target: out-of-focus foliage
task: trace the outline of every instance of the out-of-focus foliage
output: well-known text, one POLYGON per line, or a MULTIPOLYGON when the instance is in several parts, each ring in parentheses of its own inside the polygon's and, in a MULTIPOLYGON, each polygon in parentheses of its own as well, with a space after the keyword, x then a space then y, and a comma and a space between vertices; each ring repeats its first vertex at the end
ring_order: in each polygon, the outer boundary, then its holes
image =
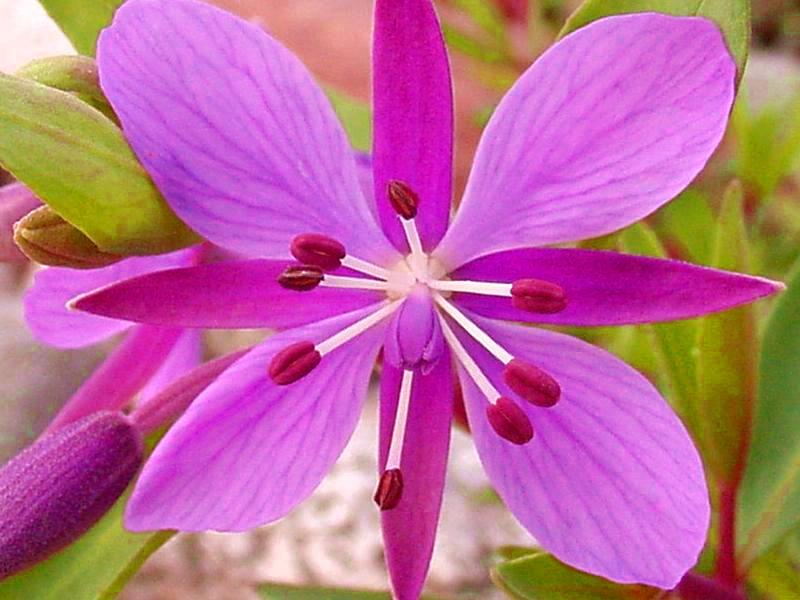
POLYGON ((97 38, 101 30, 110 23, 114 13, 125 0, 92 0, 88 2, 84 0, 39 0, 47 12, 59 26, 79 53, 88 56, 94 56, 97 38))
MULTIPOLYGON (((387 592, 359 590, 318 586, 296 586, 280 584, 266 583, 260 585, 258 589, 260 596, 265 600, 317 600, 321 599, 330 600, 391 600, 391 594, 387 592)), ((423 595, 420 600, 437 600, 435 596, 423 595)))

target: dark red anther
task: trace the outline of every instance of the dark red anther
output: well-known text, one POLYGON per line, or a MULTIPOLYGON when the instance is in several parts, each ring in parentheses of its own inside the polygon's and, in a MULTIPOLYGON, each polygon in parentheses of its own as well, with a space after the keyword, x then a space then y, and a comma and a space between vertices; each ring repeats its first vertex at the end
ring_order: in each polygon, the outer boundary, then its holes
POLYGON ((534 405, 542 407, 552 407, 558 402, 561 392, 560 386, 550 375, 533 365, 517 359, 512 359, 506 366, 503 373, 504 382, 516 393, 521 397, 534 405))
POLYGON ((298 235, 292 240, 290 249, 293 256, 302 263, 315 266, 327 271, 333 270, 341 266, 341 261, 346 255, 345 247, 335 239, 321 234, 308 233, 298 235))
POLYGON ((407 221, 416 217, 419 203, 419 196, 406 184, 397 180, 391 180, 388 184, 388 197, 391 204, 397 214, 407 221))
POLYGON ((512 303, 515 308, 528 312, 547 314, 553 314, 563 311, 567 305, 567 298, 564 289, 560 286, 551 282, 533 279, 522 279, 512 283, 512 303))
POLYGON ((390 510, 396 507, 402 497, 403 487, 403 481, 402 474, 399 468, 385 470, 381 476, 374 497, 374 501, 382 511, 390 510))
POLYGON ((278 278, 279 284, 284 288, 296 291, 309 291, 314 289, 324 280, 324 273, 320 267, 311 265, 296 265, 287 267, 283 273, 278 278))
POLYGON ((311 341, 293 343, 275 355, 270 363, 268 371, 270 377, 277 385, 287 385, 295 382, 310 373, 320 362, 321 356, 311 341))
POLYGON ((523 410, 511 400, 501 396, 494 405, 490 404, 486 410, 487 419, 494 430, 500 437, 516 445, 522 445, 528 443, 534 436, 532 424, 523 410))

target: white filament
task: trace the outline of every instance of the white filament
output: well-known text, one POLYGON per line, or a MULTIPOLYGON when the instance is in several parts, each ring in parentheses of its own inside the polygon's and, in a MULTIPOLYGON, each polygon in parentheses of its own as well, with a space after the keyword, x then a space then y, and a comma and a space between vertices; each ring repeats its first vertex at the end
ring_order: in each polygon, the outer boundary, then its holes
POLYGON ((388 282, 379 280, 342 276, 330 275, 326 274, 319 286, 334 288, 357 289, 388 291, 390 287, 388 282))
POLYGON ((474 382, 490 403, 494 404, 500 396, 498 392, 480 368, 475 362, 460 342, 442 315, 438 315, 444 336, 454 354, 470 377, 474 382))
POLYGON ((410 401, 413 382, 413 371, 405 370, 403 372, 399 394, 396 416, 395 417, 386 468, 388 470, 400 467, 401 458, 407 424, 410 401))
POLYGON ((503 297, 511 297, 512 284, 462 280, 464 281, 441 280, 429 281, 429 287, 440 291, 457 292, 462 292, 503 297))
POLYGON ((435 302, 459 324, 472 337, 493 355, 504 364, 508 364, 515 357, 506 350, 451 303, 439 294, 434 294, 433 297, 435 302))
POLYGON ((388 280, 394 276, 393 272, 387 269, 349 255, 340 261, 342 265, 356 271, 375 277, 379 279, 388 280))
POLYGON ((316 349, 322 357, 356 337, 392 314, 402 304, 403 300, 401 299, 396 301, 382 303, 382 307, 361 320, 345 328, 319 344, 316 345, 316 349))

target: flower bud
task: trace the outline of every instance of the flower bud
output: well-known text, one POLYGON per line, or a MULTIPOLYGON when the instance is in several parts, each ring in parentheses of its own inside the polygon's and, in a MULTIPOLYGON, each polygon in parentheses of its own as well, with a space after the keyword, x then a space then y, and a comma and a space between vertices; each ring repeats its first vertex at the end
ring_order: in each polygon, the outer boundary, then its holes
POLYGON ((78 538, 111 508, 135 476, 143 461, 143 437, 126 416, 120 413, 104 411, 95 413, 44 436, 0 468, 0 579, 41 561, 78 538))
POLYGON ((14 240, 20 249, 31 259, 44 265, 86 269, 100 268, 121 261, 124 257, 103 252, 83 233, 65 220, 48 206, 42 206, 21 219, 14 227, 14 240))
POLYGON ((387 330, 384 351, 384 356, 389 363, 400 369, 413 370, 420 369, 423 374, 428 374, 441 356, 445 346, 442 332, 430 294, 424 291, 416 290, 409 295, 401 306, 395 313, 387 330))
POLYGON ((41 201, 23 184, 13 183, 0 188, 0 262, 14 262, 27 263, 27 258, 13 242, 13 227, 16 222, 30 212, 41 205, 41 201))

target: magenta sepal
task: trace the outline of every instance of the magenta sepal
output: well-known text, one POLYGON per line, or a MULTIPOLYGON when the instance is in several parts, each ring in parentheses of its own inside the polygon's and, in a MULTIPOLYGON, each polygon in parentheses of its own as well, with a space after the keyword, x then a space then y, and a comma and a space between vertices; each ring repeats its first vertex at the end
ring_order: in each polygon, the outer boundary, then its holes
POLYGON ((143 441, 140 432, 123 413, 103 411, 86 417, 41 438, 0 469, 0 579, 41 561, 78 538, 108 511, 128 486, 143 462, 143 441))

